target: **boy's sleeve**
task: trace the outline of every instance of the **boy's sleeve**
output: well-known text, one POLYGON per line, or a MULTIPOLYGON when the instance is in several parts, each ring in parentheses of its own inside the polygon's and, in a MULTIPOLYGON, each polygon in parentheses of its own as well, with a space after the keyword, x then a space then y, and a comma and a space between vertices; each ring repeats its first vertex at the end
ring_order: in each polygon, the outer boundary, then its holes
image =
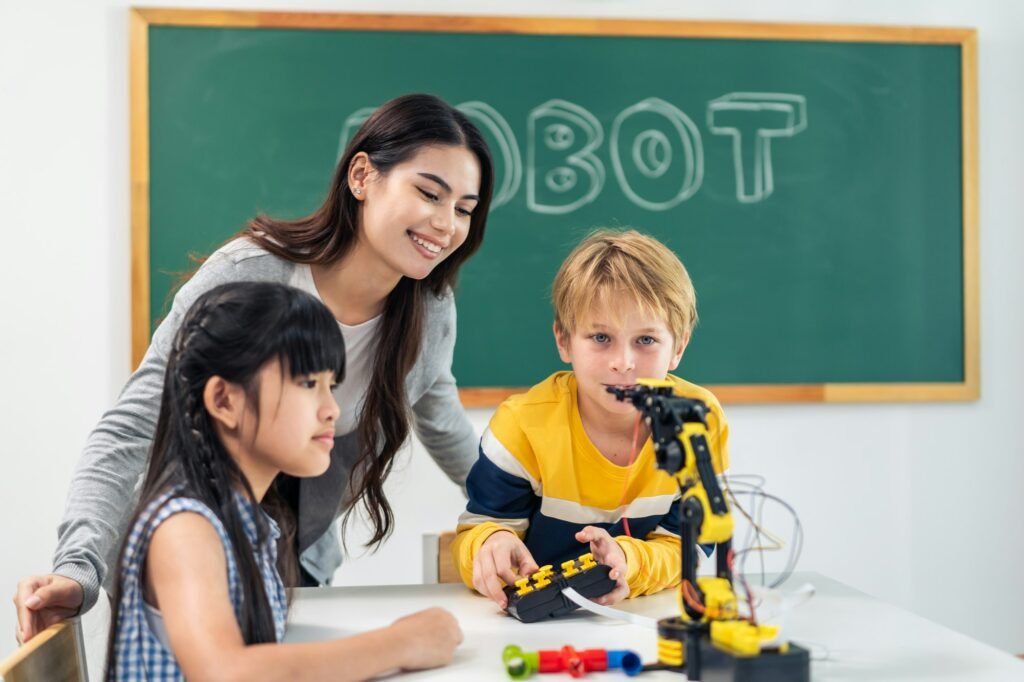
POLYGON ((465 585, 473 587, 473 561, 480 547, 493 533, 503 530, 511 531, 521 538, 525 536, 531 517, 540 504, 540 483, 538 477, 525 466, 523 461, 532 462, 532 451, 524 438, 505 438, 520 441, 512 445, 517 455, 495 435, 494 427, 509 416, 500 409, 481 438, 479 456, 466 481, 468 500, 466 511, 460 516, 455 540, 452 545, 453 556, 465 585))
POLYGON ((714 458, 715 472, 721 474, 728 470, 730 463, 728 444, 729 427, 722 406, 716 399, 711 402, 711 409, 708 421, 708 430, 711 448, 714 458))
MULTIPOLYGON (((616 538, 627 559, 627 572, 626 579, 630 589, 630 597, 652 594, 666 588, 677 586, 681 579, 681 543, 675 527, 678 522, 680 499, 676 498, 657 528, 642 540, 623 536, 616 538)), ((716 473, 723 473, 729 468, 728 425, 721 405, 713 398, 709 401, 711 409, 708 421, 708 432, 716 473)), ((705 555, 710 555, 715 545, 700 545, 705 555)))
POLYGON ((680 501, 678 496, 657 527, 643 539, 621 536, 615 538, 625 555, 627 562, 626 580, 630 590, 630 598, 652 594, 679 584, 681 577, 681 545, 679 535, 672 528, 678 518, 680 501))

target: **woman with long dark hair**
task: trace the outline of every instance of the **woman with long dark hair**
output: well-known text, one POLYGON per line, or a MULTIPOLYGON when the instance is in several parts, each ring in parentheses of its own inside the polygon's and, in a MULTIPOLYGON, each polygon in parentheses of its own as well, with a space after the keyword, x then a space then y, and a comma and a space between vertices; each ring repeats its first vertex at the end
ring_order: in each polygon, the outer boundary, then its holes
POLYGON ((223 282, 252 280, 285 283, 310 292, 326 305, 340 325, 347 345, 346 378, 335 394, 341 407, 329 469, 320 478, 281 481, 283 501, 297 512, 295 543, 299 556, 299 585, 327 584, 341 562, 341 549, 332 523, 361 505, 373 530, 368 544, 377 545, 390 534, 394 518, 382 486, 412 425, 429 453, 451 480, 462 486, 477 453, 477 438, 459 402, 451 367, 455 336, 455 308, 452 291, 460 267, 481 245, 493 187, 493 168, 487 146, 477 128, 459 111, 431 95, 406 95, 379 107, 353 136, 339 162, 326 200, 312 215, 292 222, 257 216, 240 236, 211 255, 176 295, 171 311, 155 332, 149 349, 112 410, 107 412, 89 438, 72 482, 51 574, 22 579, 15 598, 20 639, 27 640, 45 626, 92 607, 126 525, 153 436, 168 352, 185 310, 204 292, 223 282))
MULTIPOLYGON (((155 436, 144 483, 119 557, 106 675, 111 681, 206 679, 316 680, 365 679, 390 669, 434 667, 448 662, 462 635, 452 616, 441 608, 420 612, 383 628, 340 640, 302 645, 254 646, 281 642, 286 627, 287 595, 278 569, 280 528, 292 526, 288 507, 274 505, 276 520, 263 509, 274 492, 274 481, 281 472, 296 477, 318 476, 328 468, 339 409, 331 390, 344 378, 345 352, 342 336, 329 311, 312 296, 287 285, 263 282, 233 282, 203 293, 184 316, 170 349, 155 436)), ((282 566, 294 565, 294 548, 286 543, 280 548, 282 566)))

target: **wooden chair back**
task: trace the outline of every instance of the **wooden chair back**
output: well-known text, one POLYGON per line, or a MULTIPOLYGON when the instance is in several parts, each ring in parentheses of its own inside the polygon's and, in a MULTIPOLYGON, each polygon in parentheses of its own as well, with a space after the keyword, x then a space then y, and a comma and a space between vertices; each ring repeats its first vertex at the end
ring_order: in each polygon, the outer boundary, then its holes
POLYGON ((423 534, 423 583, 428 584, 461 582, 461 579, 451 553, 451 545, 456 535, 455 531, 444 531, 439 533, 423 534))
POLYGON ((0 663, 0 682, 87 682, 87 672, 80 620, 75 618, 52 626, 37 635, 0 663))

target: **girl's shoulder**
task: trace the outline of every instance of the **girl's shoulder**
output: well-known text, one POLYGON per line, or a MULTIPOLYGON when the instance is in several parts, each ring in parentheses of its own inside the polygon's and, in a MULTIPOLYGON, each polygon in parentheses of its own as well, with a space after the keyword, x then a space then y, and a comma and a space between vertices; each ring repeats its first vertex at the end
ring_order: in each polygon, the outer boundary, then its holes
POLYGON ((226 541, 228 537, 226 530, 222 522, 215 512, 206 504, 200 500, 190 496, 178 486, 167 490, 155 498, 142 510, 130 532, 129 541, 129 546, 140 543, 147 544, 149 539, 160 525, 169 518, 178 513, 189 512, 197 514, 206 519, 214 528, 222 541, 226 541))

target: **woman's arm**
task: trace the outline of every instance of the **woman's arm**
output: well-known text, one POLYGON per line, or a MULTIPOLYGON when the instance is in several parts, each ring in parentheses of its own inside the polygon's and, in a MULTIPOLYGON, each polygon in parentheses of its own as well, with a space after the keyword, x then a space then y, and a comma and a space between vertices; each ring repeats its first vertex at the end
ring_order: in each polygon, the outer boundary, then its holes
POLYGON ((413 407, 415 431, 429 454, 450 480, 465 490, 466 479, 478 456, 478 438, 460 402, 454 377, 447 368, 413 407))
POLYGON ((170 517, 155 530, 147 557, 147 582, 161 611, 173 652, 187 680, 249 681, 364 680, 390 670, 431 668, 447 664, 463 637, 454 618, 445 610, 436 608, 414 614, 381 628, 343 639, 311 643, 245 645, 235 617, 228 590, 226 558, 221 540, 210 522, 199 514, 184 512, 170 517))
POLYGON ((82 611, 88 610, 94 603, 111 561, 116 560, 116 552, 136 498, 135 488, 144 472, 159 410, 168 353, 183 315, 199 295, 220 283, 237 279, 236 269, 230 258, 215 253, 176 294, 171 311, 159 326, 141 364, 131 376, 113 408, 106 412, 89 437, 72 479, 63 518, 58 528, 59 539, 54 558, 54 573, 76 580, 83 588, 82 611))
POLYGON ((477 457, 479 440, 460 402, 456 382, 451 370, 456 336, 456 312, 453 298, 450 294, 443 299, 431 302, 425 328, 424 341, 419 362, 431 370, 426 375, 433 377, 428 388, 413 404, 414 422, 416 433, 432 458, 450 479, 464 489, 466 478, 477 457))

